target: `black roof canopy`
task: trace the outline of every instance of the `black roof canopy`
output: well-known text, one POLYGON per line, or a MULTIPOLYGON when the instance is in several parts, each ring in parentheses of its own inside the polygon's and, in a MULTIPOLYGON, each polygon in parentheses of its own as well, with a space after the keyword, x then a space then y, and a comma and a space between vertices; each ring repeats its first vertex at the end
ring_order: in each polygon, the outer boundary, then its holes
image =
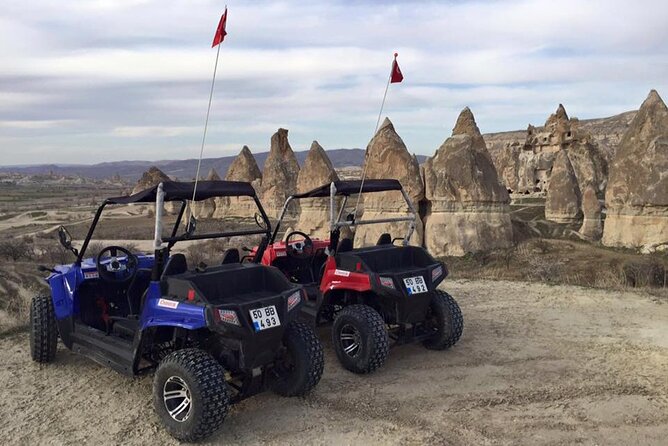
MULTIPOLYGON (((361 180, 335 181, 334 184, 336 188, 336 195, 341 196, 348 196, 360 193, 360 187, 362 193, 389 191, 395 190, 398 191, 402 189, 400 182, 394 179, 365 179, 363 185, 361 180)), ((301 194, 292 195, 294 199, 309 198, 326 197, 330 196, 330 188, 331 182, 309 191, 301 194)))
MULTIPOLYGON (((256 197, 256 192, 250 183, 234 181, 219 181, 198 181, 196 190, 195 201, 199 201, 217 197, 236 196, 241 196, 256 197)), ((164 202, 187 200, 192 200, 195 182, 185 182, 163 181, 164 202)), ((116 197, 107 199, 107 203, 114 204, 149 203, 156 201, 158 185, 129 196, 116 197)))

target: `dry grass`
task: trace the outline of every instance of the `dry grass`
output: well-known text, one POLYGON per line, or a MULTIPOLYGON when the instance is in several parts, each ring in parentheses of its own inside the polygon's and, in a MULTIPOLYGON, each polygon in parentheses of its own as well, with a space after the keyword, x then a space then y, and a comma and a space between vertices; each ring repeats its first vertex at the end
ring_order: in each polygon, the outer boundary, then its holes
POLYGON ((641 255, 628 250, 611 249, 593 245, 584 242, 536 238, 524 241, 510 249, 470 254, 463 257, 448 257, 444 259, 449 267, 452 277, 474 279, 478 278, 516 280, 612 289, 643 288, 668 295, 668 254, 641 255))

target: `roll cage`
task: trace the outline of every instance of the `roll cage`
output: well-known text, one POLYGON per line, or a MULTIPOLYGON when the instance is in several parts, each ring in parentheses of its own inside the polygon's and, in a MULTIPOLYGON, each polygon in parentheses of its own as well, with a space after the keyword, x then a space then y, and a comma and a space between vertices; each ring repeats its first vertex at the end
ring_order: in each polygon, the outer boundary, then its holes
POLYGON ((273 244, 277 236, 281 223, 285 216, 289 205, 291 201, 308 198, 321 198, 330 197, 330 240, 329 249, 330 253, 334 253, 338 242, 340 227, 355 227, 361 225, 378 224, 396 222, 410 222, 406 235, 403 240, 403 245, 407 246, 414 231, 417 218, 417 213, 413 204, 399 181, 394 179, 368 179, 364 180, 340 180, 329 183, 302 194, 294 194, 288 197, 283 207, 269 243, 273 244), (400 191, 408 207, 409 215, 405 217, 399 217, 365 220, 359 219, 353 214, 348 215, 345 219, 341 219, 349 196, 361 193, 385 192, 383 191, 400 191), (343 197, 340 208, 336 209, 336 196, 343 197))
POLYGON ((248 182, 226 181, 198 181, 195 189, 195 182, 162 182, 157 185, 129 196, 116 197, 106 199, 97 210, 92 223, 77 255, 76 264, 81 265, 84 255, 105 207, 109 205, 119 204, 156 203, 154 246, 156 259, 163 257, 164 251, 168 252, 178 241, 208 239, 252 235, 265 235, 258 249, 258 254, 252 261, 259 262, 271 236, 271 224, 267 215, 253 188, 248 182), (189 200, 200 201, 220 197, 249 197, 254 200, 265 227, 253 230, 227 231, 208 234, 195 234, 187 231, 181 235, 177 234, 189 200), (181 202, 176 221, 169 237, 162 237, 164 202, 181 202), (167 242, 167 246, 162 245, 167 242))

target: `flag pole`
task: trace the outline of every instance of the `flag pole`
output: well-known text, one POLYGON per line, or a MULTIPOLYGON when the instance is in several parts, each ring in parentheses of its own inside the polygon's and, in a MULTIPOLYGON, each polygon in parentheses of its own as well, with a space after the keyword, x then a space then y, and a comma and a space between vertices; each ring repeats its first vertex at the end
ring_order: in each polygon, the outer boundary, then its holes
MULTIPOLYGON (((399 54, 395 53, 390 72, 388 78, 376 124, 374 130, 371 140, 372 141, 376 134, 380 121, 386 100, 386 98, 392 78, 393 71, 395 62, 398 55, 399 54)), ((368 157, 368 146, 365 151, 364 162, 364 167, 363 174, 361 179, 360 188, 357 199, 353 215, 355 220, 357 218, 357 214, 362 192, 366 174, 367 173, 368 165, 367 159, 368 157)))
MULTIPOLYGON (((201 166, 207 133, 211 107, 219 59, 221 44, 226 34, 225 28, 227 17, 227 4, 225 10, 214 37, 214 43, 217 47, 216 57, 214 67, 206 116, 202 140, 195 178, 191 203, 195 201, 197 188, 200 176, 201 166)), ((187 227, 190 227, 192 216, 192 203, 188 210, 188 220, 187 227)))
POLYGON ((217 67, 219 59, 220 49, 221 45, 218 45, 214 67, 213 76, 211 84, 210 92, 206 116, 204 130, 203 135, 197 168, 195 179, 195 185, 194 185, 192 201, 195 201, 196 191, 200 175, 201 165, 205 143, 206 138, 211 107, 213 94, 217 71, 217 67))

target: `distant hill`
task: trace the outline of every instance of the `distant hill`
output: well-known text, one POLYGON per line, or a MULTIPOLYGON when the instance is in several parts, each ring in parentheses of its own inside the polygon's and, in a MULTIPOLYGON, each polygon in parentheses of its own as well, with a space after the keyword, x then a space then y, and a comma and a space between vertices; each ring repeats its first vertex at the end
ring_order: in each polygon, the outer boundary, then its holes
MULTIPOLYGON (((62 165, 52 164, 13 166, 0 166, 0 172, 9 172, 30 175, 54 173, 54 175, 75 176, 96 179, 104 179, 117 175, 125 181, 134 182, 138 180, 144 172, 154 165, 171 177, 181 180, 188 180, 194 177, 197 165, 197 159, 187 159, 186 160, 130 161, 107 162, 91 165, 62 165)), ((361 166, 364 159, 364 149, 336 149, 326 151, 336 169, 351 166, 361 166)), ((229 167, 235 156, 202 159, 201 171, 204 176, 211 168, 215 168, 221 177, 225 176, 229 167)), ((258 165, 262 168, 269 152, 254 153, 258 165)), ((304 161, 308 151, 298 151, 294 153, 301 165, 304 161)), ((424 163, 425 156, 418 155, 418 160, 424 163)))

